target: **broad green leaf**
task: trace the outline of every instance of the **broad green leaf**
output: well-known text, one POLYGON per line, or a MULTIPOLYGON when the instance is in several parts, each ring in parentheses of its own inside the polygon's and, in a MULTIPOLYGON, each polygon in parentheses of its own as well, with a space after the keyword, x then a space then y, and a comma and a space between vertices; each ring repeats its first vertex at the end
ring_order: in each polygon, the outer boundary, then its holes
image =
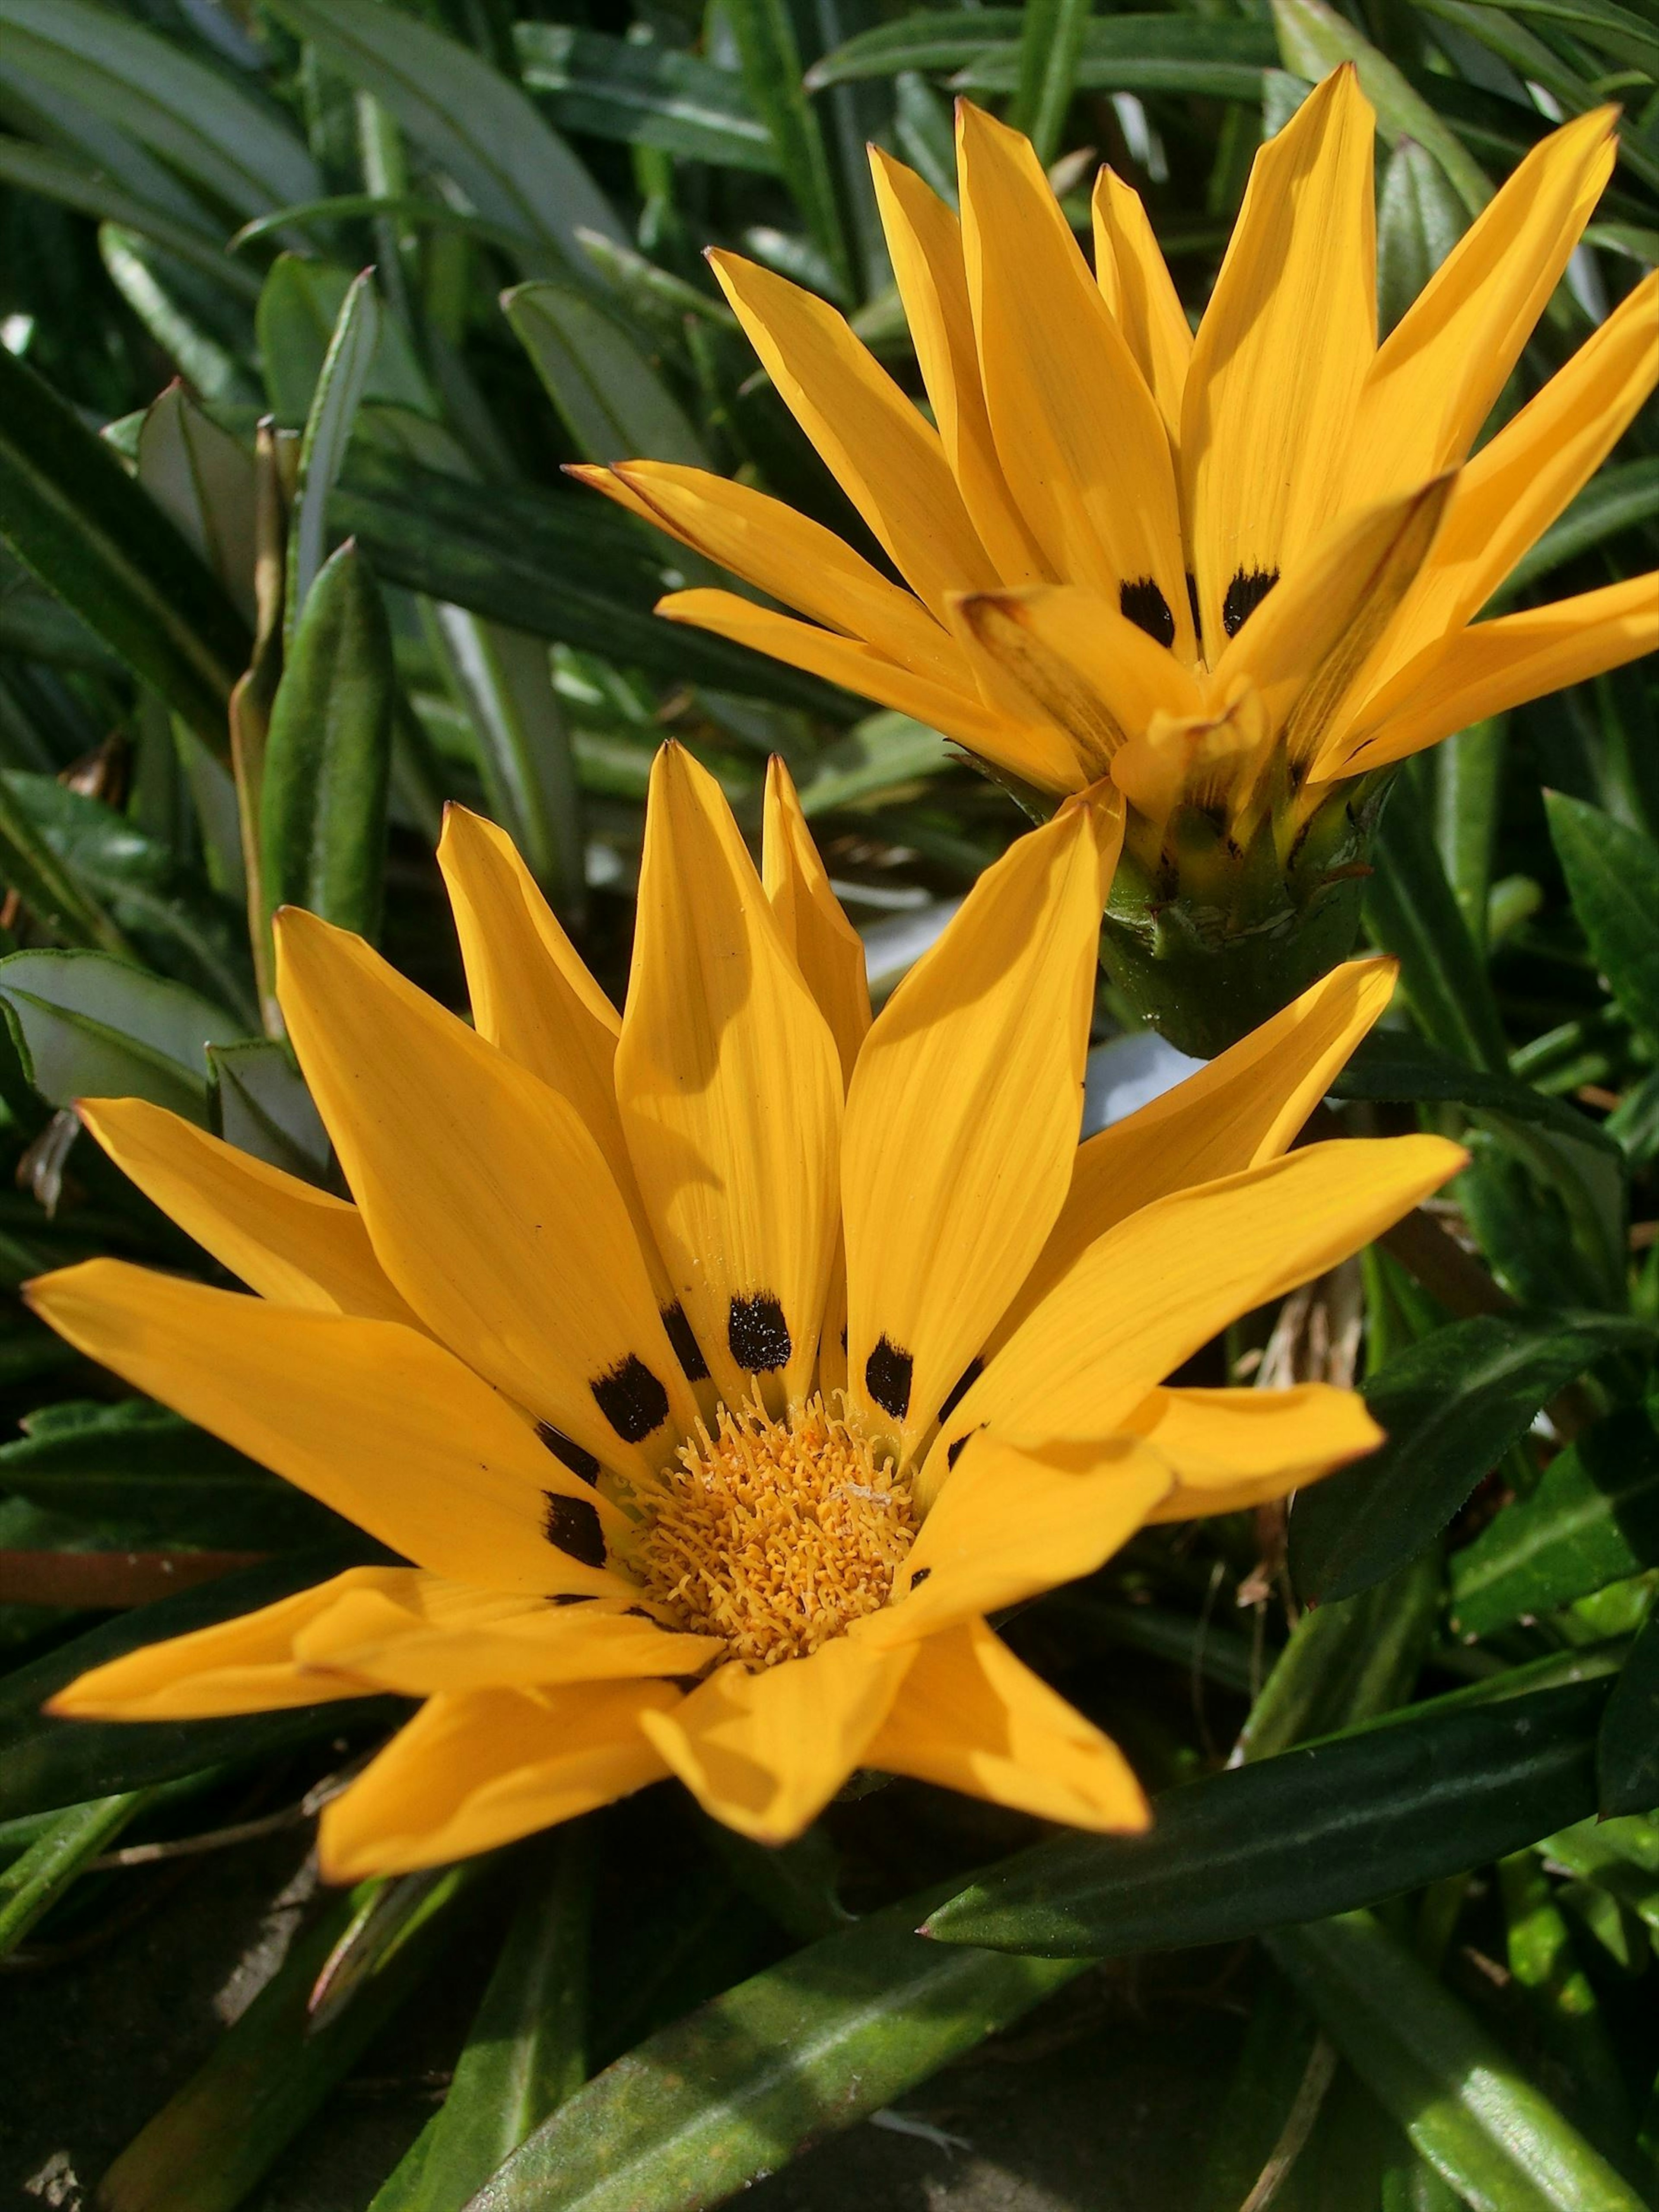
POLYGON ((1395 147, 1383 173, 1377 213, 1377 246, 1380 331, 1385 335, 1395 327, 1468 228, 1470 213, 1438 161, 1416 139, 1406 137, 1395 147))
POLYGON ((287 582, 283 606, 285 649, 295 653, 297 629, 324 560, 328 505, 343 464, 358 407, 365 393, 380 337, 381 312, 371 271, 364 270, 353 280, 340 306, 306 417, 289 526, 287 582))
POLYGON ((311 1586, 376 1555, 365 1539, 298 1553, 233 1573, 154 1604, 115 1616, 0 1680, 0 1820, 143 1787, 234 1759, 266 1760, 301 1742, 395 1721, 409 1709, 390 1698, 330 1703, 287 1711, 215 1720, 135 1723, 56 1720, 42 1712, 44 1701, 82 1674, 136 1648, 246 1613, 311 1586))
MULTIPOLYGON (((131 957, 131 949, 121 930, 88 884, 65 862, 34 818, 19 787, 25 780, 18 771, 0 774, 0 878, 40 925, 70 945, 131 957)), ((30 778, 27 781, 61 791, 54 778, 30 778)))
POLYGON ((737 49, 744 86, 751 108, 767 129, 779 172, 810 237, 840 283, 851 290, 853 273, 847 240, 835 195, 823 136, 804 85, 800 52, 787 0, 725 0, 723 13, 737 49))
POLYGON ((206 1120, 206 1045, 229 1042, 241 1034, 240 1026, 192 991, 97 951, 40 951, 15 953, 0 960, 0 1001, 28 1081, 53 1105, 70 1108, 81 1097, 142 1096, 200 1123, 206 1120))
POLYGON ((32 569, 217 753, 226 752, 228 696, 252 653, 247 628, 221 586, 175 526, 128 475, 114 455, 34 373, 0 346, 0 533, 32 569))
POLYGON ((1019 43, 1016 92, 1008 120, 1030 137, 1045 167, 1051 164, 1060 150, 1061 134, 1077 82, 1077 68, 1091 10, 1091 0, 1027 0, 1019 43))
POLYGON ((0 1958, 11 1951, 70 1886, 88 1861, 105 1850, 147 1802, 147 1792, 128 1792, 104 1797, 65 1808, 22 1853, 0 1873, 0 1958))
POLYGON ((1507 1072, 1507 1042, 1487 974, 1445 875, 1433 836, 1427 764, 1407 763, 1394 782, 1377 834, 1374 873, 1366 883, 1364 909, 1366 926, 1380 945, 1401 959, 1402 988, 1419 1027, 1434 1045, 1495 1074, 1507 1072))
POLYGON ((1453 1625, 1462 1634, 1481 1637, 1525 1616, 1546 1613, 1659 1563, 1659 1431, 1650 1411, 1627 1407, 1592 1425, 1549 1462, 1535 1491, 1509 1504, 1450 1564, 1453 1625))
POLYGON ((371 939, 378 933, 386 849, 387 783, 395 680, 390 635, 380 593, 362 554, 349 541, 331 557, 316 579, 295 632, 271 708, 261 783, 259 835, 267 910, 296 905, 371 939))
POLYGON ((803 811, 811 817, 839 807, 860 805, 929 780, 960 758, 939 733, 903 714, 889 712, 868 717, 852 732, 819 754, 811 774, 799 788, 803 811))
POLYGON ((926 1933, 953 1943, 1079 1960, 1229 1942, 1402 1893, 1520 1849, 1547 1833, 1553 1808, 1594 1801, 1594 1732, 1607 1690, 1598 1683, 1547 1690, 1460 1712, 1396 1715, 1358 1732, 1285 1752, 1179 1785, 1156 1798, 1152 1828, 1139 1837, 1061 1836, 1016 1854, 932 1912, 926 1933))
POLYGON ((757 1974, 650 2037, 589 2082, 538 2129, 470 2203, 474 2212, 679 2212, 716 2203, 779 2166, 811 2139, 866 2117, 1020 2016, 1082 1970, 1073 1960, 1018 1959, 926 1942, 914 1931, 938 1891, 884 1910, 757 1974))
POLYGON ((1512 570, 1504 586, 1503 599, 1528 590, 1567 562, 1579 558, 1620 532, 1659 522, 1659 455, 1604 466, 1512 570))
POLYGON ((1388 1437, 1376 1453, 1299 1494, 1291 1518, 1290 1558, 1297 1589, 1321 1602, 1348 1595, 1383 1578, 1422 1549, 1455 1515, 1480 1480, 1527 1431, 1540 1408, 1585 1369, 1610 1352, 1637 1348, 1652 1340, 1644 1324, 1606 1314, 1482 1316, 1449 1324, 1395 1355, 1365 1389, 1366 1403, 1388 1437))
MULTIPOLYGON (((283 427, 298 430, 307 423, 326 355, 345 301, 358 276, 341 266, 284 253, 273 263, 261 291, 256 320, 261 363, 271 411, 283 427)), ((362 404, 405 409, 420 416, 432 414, 434 403, 405 331, 396 319, 382 316, 379 338, 362 389, 362 404)))
POLYGON ((1508 2053, 1444 1988, 1434 1972, 1368 1913, 1356 1912, 1268 1937, 1267 1949, 1360 2077, 1406 2130, 1416 2151, 1479 2212, 1642 2212, 1641 2199, 1538 2091, 1508 2053))
POLYGON ((1657 1613, 1645 1624, 1616 1683, 1601 1725, 1597 1755, 1601 1814, 1605 1817, 1659 1809, 1659 1617, 1657 1613))
MULTIPOLYGON (((480 215, 522 238, 531 265, 550 256, 580 265, 576 234, 585 228, 626 242, 614 211, 575 156, 520 87, 472 52, 410 15, 370 0, 270 0, 270 12, 313 45, 331 66, 388 108, 414 142, 462 187, 480 215)), ((298 191, 285 196, 295 201, 316 196, 298 191)))
POLYGON ((600 464, 640 457, 708 469, 711 464, 701 439, 659 373, 618 319, 583 295, 556 282, 538 279, 503 294, 502 308, 584 458, 600 464))
POLYGON ((672 46, 618 39, 567 24, 518 21, 514 28, 526 84, 541 95, 561 130, 653 147, 684 159, 775 174, 778 166, 769 132, 748 100, 737 74, 672 46))
POLYGON ((255 618, 255 471, 252 453, 191 400, 177 381, 161 394, 145 412, 138 437, 137 473, 141 484, 174 523, 214 573, 251 627, 255 618))
POLYGON ((320 1181, 327 1175, 332 1152, 328 1134, 287 1047, 271 1039, 252 1038, 208 1048, 210 1122, 215 1133, 235 1146, 304 1180, 320 1181))
POLYGON ((22 1436, 0 1445, 0 1489, 94 1525, 106 1520, 133 1534, 179 1544, 238 1549, 272 1549, 346 1536, 346 1527, 326 1509, 191 1424, 146 1401, 123 1401, 112 1405, 74 1400, 41 1408, 24 1419, 22 1436))
POLYGON ((1559 793, 1546 792, 1545 802, 1552 839, 1564 870, 1574 910, 1599 967, 1620 1008, 1652 1045, 1659 1048, 1659 847, 1643 832, 1583 802, 1559 793))

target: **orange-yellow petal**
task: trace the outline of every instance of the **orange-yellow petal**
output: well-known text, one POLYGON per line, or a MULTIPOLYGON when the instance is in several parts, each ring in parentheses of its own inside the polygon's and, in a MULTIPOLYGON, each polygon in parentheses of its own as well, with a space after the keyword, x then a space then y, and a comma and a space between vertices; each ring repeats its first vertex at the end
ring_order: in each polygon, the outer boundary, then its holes
POLYGON ((831 1031, 846 1079, 849 1079, 872 1019, 863 942, 837 900, 804 816, 793 779, 782 758, 775 755, 769 763, 763 812, 762 881, 784 940, 831 1031))
POLYGON ((1157 1390, 1125 1421, 1125 1428, 1142 1436, 1175 1474, 1175 1486, 1147 1515, 1152 1522, 1170 1522, 1241 1510, 1285 1496, 1376 1449, 1383 1436, 1357 1393, 1314 1382, 1285 1389, 1178 1389, 1157 1390))

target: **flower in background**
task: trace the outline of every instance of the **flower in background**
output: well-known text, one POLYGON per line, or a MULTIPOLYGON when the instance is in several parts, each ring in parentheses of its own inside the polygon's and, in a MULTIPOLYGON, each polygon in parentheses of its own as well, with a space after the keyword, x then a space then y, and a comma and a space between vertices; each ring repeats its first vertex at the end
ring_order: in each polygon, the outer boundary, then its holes
POLYGON ((1027 140, 966 103, 958 104, 960 218, 909 168, 873 150, 876 193, 933 421, 931 424, 823 300, 728 252, 710 256, 721 286, 772 380, 904 581, 898 585, 823 528, 750 488, 649 460, 574 471, 806 619, 715 589, 676 592, 659 611, 789 661, 935 726, 1004 776, 1055 794, 1110 777, 1128 802, 1126 855, 1106 945, 1115 974, 1177 1044, 1206 1054, 1281 1003, 1352 945, 1365 853, 1383 782, 1398 762, 1470 724, 1659 646, 1659 576, 1642 575, 1559 603, 1475 622, 1519 562, 1592 474, 1659 378, 1659 276, 1648 276, 1535 398, 1469 456, 1612 172, 1614 109, 1570 121, 1530 153, 1379 345, 1373 187, 1374 112, 1345 66, 1260 150, 1214 291, 1194 337, 1138 196, 1108 169, 1093 192, 1093 276, 1027 140))
POLYGON ((353 1193, 348 1204, 137 1100, 88 1103, 86 1123, 133 1180, 257 1295, 250 1297, 100 1259, 37 1280, 31 1304, 80 1349, 332 1506, 412 1564, 362 1566, 252 1614, 134 1652, 80 1678, 52 1702, 58 1713, 138 1720, 236 1713, 394 1692, 422 1707, 322 1818, 322 1863, 335 1880, 446 1861, 497 1844, 676 1774, 717 1819, 768 1842, 793 1837, 860 1765, 926 1778, 1081 1827, 1137 1828, 1147 1808, 1124 1758, 1002 1644, 986 1617, 1097 1568, 1142 1525, 1279 1497, 1373 1447, 1378 1434, 1357 1395, 1320 1385, 1274 1392, 1165 1388, 1164 1379, 1231 1321, 1348 1255, 1448 1177, 1464 1155, 1430 1136, 1285 1148, 1393 988, 1389 963, 1352 964, 1172 1094, 1078 1146, 1099 915, 1121 832, 1115 794, 1069 802, 992 867, 872 1024, 860 945, 836 901, 781 765, 769 779, 760 877, 713 779, 671 746, 653 775, 628 1003, 619 1023, 501 832, 452 808, 440 853, 458 924, 476 1027, 437 1006, 352 935, 294 909, 280 917, 278 988, 289 1032, 353 1193))

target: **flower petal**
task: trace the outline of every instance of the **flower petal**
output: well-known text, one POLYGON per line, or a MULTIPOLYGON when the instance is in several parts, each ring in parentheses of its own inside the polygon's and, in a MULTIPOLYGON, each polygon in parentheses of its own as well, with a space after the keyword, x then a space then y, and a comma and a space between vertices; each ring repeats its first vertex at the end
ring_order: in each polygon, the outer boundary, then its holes
POLYGON ((1029 140, 963 100, 957 110, 963 251, 986 402, 1004 476, 1050 567, 1062 581, 1090 586, 1115 607, 1127 586, 1162 600, 1163 641, 1188 662, 1194 657, 1175 478, 1164 424, 1129 348, 1090 273, 1029 140))
POLYGON ((447 1863, 493 1848, 631 1794, 663 1774, 663 1764, 641 1730, 641 1718, 678 1703, 682 1693, 666 1683, 633 1681, 545 1691, 482 1690, 435 1697, 428 1702, 343 1794, 324 1808, 318 1839, 323 1877, 334 1884, 447 1863))
POLYGON ((25 1287, 30 1307, 90 1358, 254 1458, 422 1565, 488 1590, 635 1596, 631 1584, 568 1552, 573 1529, 594 1540, 617 1510, 574 1474, 505 1400, 426 1335, 392 1323, 302 1311, 98 1259, 36 1280, 25 1287))
POLYGON ((765 791, 763 840, 762 883, 786 944, 830 1028, 840 1056, 844 1078, 849 1079, 872 1019, 863 943, 837 900, 802 811, 794 783, 783 760, 775 754, 769 761, 765 791))
MULTIPOLYGON (((1176 1486, 1147 1515, 1152 1522, 1171 1522, 1249 1508, 1284 1496, 1375 1449, 1384 1437, 1358 1394, 1317 1382, 1283 1389, 1180 1389, 1156 1390, 1126 1422, 1174 1470, 1176 1486)), ((955 1478, 944 1492, 948 1501, 955 1478)))
POLYGON ((1078 801, 1019 841, 981 877, 939 939, 903 980, 872 1028, 852 1079, 843 1150, 842 1207, 847 1246, 850 1395, 873 1429, 913 1449, 1033 1262, 1063 1198, 1076 1146, 1101 910, 1121 834, 1121 810, 1107 802, 1078 801))
POLYGON ((809 1390, 837 1231, 836 1180, 843 1085, 834 1040, 788 950, 719 786, 681 747, 665 746, 653 765, 641 866, 632 972, 617 1064, 619 1101, 631 1156, 671 1279, 720 1393, 733 1407, 763 1385, 775 1411, 809 1390))
POLYGON ((790 1841, 808 1826, 858 1765, 891 1706, 912 1662, 908 1647, 881 1651, 842 1636, 810 1656, 751 1674, 736 1663, 721 1668, 674 1708, 643 1715, 641 1725, 662 1758, 712 1817, 756 1841, 775 1844, 790 1841))
POLYGON ((1354 410, 1376 345, 1376 262, 1372 167, 1376 118, 1352 65, 1343 65, 1316 88, 1287 125, 1256 154, 1240 214, 1196 338, 1185 386, 1180 454, 1206 651, 1212 665, 1243 617, 1227 606, 1230 586, 1276 575, 1301 554, 1336 509, 1352 434, 1354 410))
POLYGON ((407 982, 360 940, 307 915, 287 908, 278 918, 278 990, 292 1039, 383 1266, 423 1322, 471 1366, 592 1457, 625 1474, 643 1472, 642 1445, 659 1464, 696 1418, 696 1404, 671 1347, 632 1224, 598 1145, 569 1102, 407 982))
POLYGON ((945 1480, 952 1455, 976 1429, 989 1426, 996 1438, 1051 1457, 1054 1446, 1088 1447, 1115 1431, 1149 1390, 1225 1324, 1346 1259, 1466 1164, 1466 1152, 1438 1137, 1413 1136, 1382 1140, 1340 1140, 1308 1147, 1245 1173, 1177 1192, 1143 1208, 1096 1240, 995 1355, 942 1427, 915 1490, 925 1510, 945 1480))
POLYGON ((1101 168, 1091 198, 1097 283, 1162 413, 1172 448, 1178 445, 1185 381, 1194 345, 1194 336, 1141 200, 1134 190, 1109 167, 1101 168))
POLYGON ((927 1641, 919 1650, 902 1694, 868 1753, 869 1764, 1073 1826, 1102 1832, 1140 1832, 1151 1824, 1151 1809, 1129 1765, 1115 1745, 1018 1661, 983 1622, 972 1622, 927 1641))
POLYGON ((219 1261, 265 1299, 319 1312, 349 1313, 414 1324, 415 1317, 384 1273, 356 1207, 231 1146, 166 1110, 138 1098, 82 1101, 76 1111, 104 1150, 138 1188, 219 1261))
POLYGON ((940 615, 946 592, 994 582, 996 574, 967 514, 937 433, 851 331, 842 315, 814 295, 730 252, 713 252, 708 257, 723 291, 780 394, 906 580, 935 615, 940 615))

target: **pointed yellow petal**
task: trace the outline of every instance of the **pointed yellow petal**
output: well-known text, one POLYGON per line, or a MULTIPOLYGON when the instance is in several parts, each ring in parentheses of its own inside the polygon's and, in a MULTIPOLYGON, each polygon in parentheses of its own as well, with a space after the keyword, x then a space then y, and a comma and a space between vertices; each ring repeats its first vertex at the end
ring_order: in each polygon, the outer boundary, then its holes
POLYGON ((802 974, 835 1038, 844 1079, 848 1079, 872 1021, 863 943, 837 900, 801 810, 794 783, 784 762, 775 754, 769 762, 765 792, 763 842, 763 884, 787 946, 802 974))
POLYGON ((708 258, 726 298, 782 398, 917 596, 939 616, 947 592, 993 583, 996 574, 967 514, 936 432, 853 333, 842 315, 819 299, 738 256, 715 251, 708 258))
POLYGON ((641 865, 632 971, 617 1063, 619 1101, 630 1152, 669 1274, 721 1395, 734 1407, 765 1381, 778 1407, 810 1389, 837 1227, 836 1182, 843 1083, 834 1042, 782 936, 719 786, 681 747, 667 745, 653 764, 641 865))
POLYGON ((301 1672, 294 1658, 294 1641, 309 1623, 334 1608, 347 1591, 379 1583, 392 1585, 419 1579, 418 1570, 356 1569, 242 1616, 131 1650, 79 1676, 50 1700, 46 1710, 61 1717, 154 1722, 216 1717, 306 1706, 374 1692, 372 1683, 344 1677, 325 1681, 301 1672))
POLYGON ((1351 428, 1347 498, 1357 505, 1385 497, 1462 461, 1493 405, 1558 282, 1613 167, 1618 109, 1606 106, 1567 123, 1531 151, 1431 278, 1419 297, 1381 346, 1366 378, 1351 428))
POLYGON ((1349 65, 1325 78, 1288 124, 1256 155, 1243 206, 1198 335, 1186 381, 1180 450, 1204 635, 1212 664, 1237 626, 1225 606, 1233 580, 1271 577, 1287 568, 1324 526, 1340 500, 1358 399, 1376 344, 1376 267, 1372 165, 1376 118, 1349 65))
POLYGON ((1055 574, 1064 582, 1087 585, 1115 606, 1124 587, 1140 587, 1139 600, 1163 601, 1153 619, 1183 660, 1194 653, 1174 473, 1164 422, 1125 339, 1095 284, 1029 141, 963 101, 957 110, 963 249, 986 403, 1005 478, 1055 574))
POLYGON ((1484 719, 1659 649, 1659 573, 1651 572, 1563 601, 1477 624, 1457 632, 1420 653, 1360 710, 1352 732, 1329 743, 1315 771, 1321 776, 1356 775, 1400 760, 1484 719))
POLYGON ((1388 1007, 1397 979, 1398 963, 1390 958, 1351 961, 1322 979, 1288 1006, 1179 1085, 1079 1147, 1066 1201, 1033 1270, 994 1340, 999 1342, 1042 1301, 1095 1240, 1132 1214, 1177 1190, 1231 1176, 1278 1158, 1286 1150, 1338 1072, 1388 1007))
POLYGON ((970 517, 1002 582, 1015 585, 1050 580, 1052 574, 1004 480, 985 405, 963 252, 961 226, 954 212, 917 174, 873 145, 869 155, 878 206, 918 361, 945 452, 970 517))
POLYGON ((423 1322, 471 1366, 593 1456, 624 1474, 641 1469, 641 1445, 659 1463, 696 1417, 696 1401, 672 1353, 631 1222, 597 1144, 568 1102, 407 982, 360 940, 296 909, 277 917, 278 992, 295 1048, 383 1266, 423 1322))
POLYGON ((920 1648, 902 1692, 868 1753, 871 1765, 1075 1827, 1109 1832, 1141 1832, 1151 1823, 1150 1808, 1131 1768, 1115 1746, 1020 1662, 983 1623, 975 1621, 928 1641, 920 1648))
POLYGON ((807 1826, 858 1765, 890 1708, 912 1662, 908 1647, 879 1651, 842 1636, 809 1656, 751 1674, 735 1663, 720 1668, 672 1710, 646 1714, 640 1723, 660 1755, 711 1816, 757 1841, 775 1844, 791 1840, 807 1826))
POLYGON ((933 1504, 898 1577, 890 1607, 856 1623, 853 1636, 883 1648, 912 1644, 964 1620, 994 1613, 1096 1571, 1144 1525, 1172 1490, 1173 1471, 1156 1450, 1132 1437, 1113 1437, 1079 1452, 1046 1459, 985 1437, 972 1437, 933 1504))
POLYGON ((1066 1192, 1076 1146, 1102 906, 1121 835, 1121 812, 1103 804, 1073 802, 1051 823, 1023 837, 980 879, 939 941, 905 977, 873 1027, 854 1073, 848 1099, 842 1174, 848 1288, 850 1392, 873 1428, 914 1449, 1034 1261, 1066 1192))
POLYGON ((305 1309, 414 1322, 414 1316, 385 1275, 355 1207, 218 1139, 167 1111, 140 1099, 82 1101, 79 1116, 112 1159, 149 1198, 216 1259, 266 1299, 305 1309))
POLYGON ((489 1689, 437 1697, 428 1701, 344 1793, 324 1808, 318 1843, 324 1879, 337 1884, 441 1864, 487 1850, 629 1795, 662 1776, 663 1765, 641 1730, 641 1718, 676 1704, 682 1693, 665 1683, 587 1684, 541 1692, 489 1689))
MULTIPOLYGON (((1384 1438, 1357 1393, 1314 1382, 1282 1390, 1182 1389, 1158 1390, 1126 1421, 1175 1472, 1176 1486, 1147 1515, 1150 1522, 1170 1522, 1249 1508, 1286 1495, 1376 1449, 1384 1438)), ((944 1492, 948 1502, 955 1478, 944 1492)))
POLYGON ((823 526, 758 491, 692 468, 636 460, 602 469, 570 471, 600 489, 620 483, 651 520, 709 558, 817 623, 863 641, 931 681, 969 688, 960 656, 947 633, 911 593, 897 586, 823 526))
POLYGON ((1437 1138, 1417 1136, 1381 1140, 1341 1140, 1309 1147, 1245 1173, 1174 1194, 1139 1211, 1097 1239, 1002 1347, 943 1425, 915 1491, 925 1510, 945 1480, 953 1448, 987 1425, 997 1439, 1049 1455, 1055 1445, 1089 1445, 1112 1433, 1151 1389, 1228 1322, 1338 1263, 1392 1224, 1467 1163, 1462 1149, 1437 1138))
POLYGON ((1139 196, 1109 167, 1100 169, 1091 201, 1097 285, 1158 405, 1172 448, 1178 445, 1184 387, 1194 343, 1192 331, 1139 196))
POLYGON ((84 1353, 272 1469, 421 1565, 489 1590, 635 1596, 631 1584, 554 1545, 548 1528, 599 1559, 601 1522, 615 1519, 616 1509, 575 1476, 507 1402, 428 1337, 395 1324, 298 1311, 100 1259, 38 1279, 26 1289, 30 1306, 84 1353))

